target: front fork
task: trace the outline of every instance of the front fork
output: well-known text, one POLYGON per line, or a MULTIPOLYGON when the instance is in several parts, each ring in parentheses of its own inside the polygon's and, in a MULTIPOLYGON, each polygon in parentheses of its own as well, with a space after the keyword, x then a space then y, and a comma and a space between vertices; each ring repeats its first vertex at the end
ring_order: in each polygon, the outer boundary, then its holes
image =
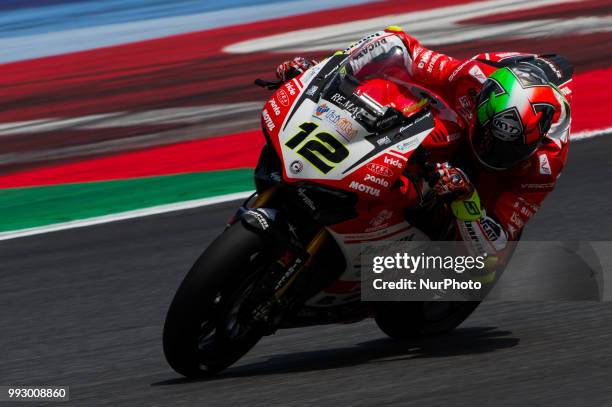
MULTIPOLYGON (((292 264, 285 264, 288 270, 295 266, 295 270, 288 276, 282 276, 284 277, 281 281, 282 284, 278 284, 274 295, 276 299, 281 299, 286 292, 292 285, 300 274, 311 264, 315 256, 322 247, 328 236, 328 234, 325 228, 321 227, 318 231, 306 246, 306 260, 303 259, 304 256, 295 256, 295 259, 292 264)), ((253 204, 253 208, 262 208, 267 205, 278 190, 278 186, 273 186, 263 191, 256 198, 253 204)))
MULTIPOLYGON (((273 331, 280 322, 286 311, 290 309, 295 297, 292 293, 299 293, 302 281, 307 281, 308 276, 304 273, 309 267, 328 237, 328 232, 322 226, 303 247, 297 247, 290 242, 291 238, 279 242, 278 238, 273 240, 285 245, 284 252, 271 265, 266 277, 262 280, 260 298, 269 298, 254 311, 255 318, 270 325, 273 331)), ((278 190, 278 186, 273 186, 260 193, 255 199, 248 210, 244 210, 241 214, 242 220, 250 225, 259 228, 261 223, 252 221, 250 217, 254 216, 256 218, 267 211, 267 207, 278 190), (257 211, 259 215, 252 213, 257 211)), ((269 219, 269 223, 273 224, 273 219, 269 219)), ((259 229, 263 232, 267 231, 259 229)))

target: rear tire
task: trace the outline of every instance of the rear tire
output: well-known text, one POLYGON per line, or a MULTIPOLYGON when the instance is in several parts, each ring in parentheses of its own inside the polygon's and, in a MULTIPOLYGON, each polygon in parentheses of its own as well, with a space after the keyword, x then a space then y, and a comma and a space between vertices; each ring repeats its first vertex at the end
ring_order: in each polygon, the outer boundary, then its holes
POLYGON ((439 301, 435 302, 386 302, 377 304, 375 318, 376 323, 381 330, 390 337, 399 340, 412 340, 424 337, 443 334, 451 331, 463 322, 476 309, 480 302, 446 302, 439 301))
POLYGON ((249 351, 261 339, 262 333, 251 326, 246 328, 246 332, 238 332, 238 336, 233 335, 234 328, 240 329, 239 316, 241 303, 255 283, 256 267, 254 260, 262 256, 265 246, 265 240, 259 235, 245 228, 241 222, 237 222, 217 238, 202 254, 185 277, 177 291, 168 311, 163 332, 163 347, 165 356, 169 364, 176 372, 191 378, 215 374, 232 364, 249 351), (235 320, 235 325, 230 328, 230 324, 235 320))

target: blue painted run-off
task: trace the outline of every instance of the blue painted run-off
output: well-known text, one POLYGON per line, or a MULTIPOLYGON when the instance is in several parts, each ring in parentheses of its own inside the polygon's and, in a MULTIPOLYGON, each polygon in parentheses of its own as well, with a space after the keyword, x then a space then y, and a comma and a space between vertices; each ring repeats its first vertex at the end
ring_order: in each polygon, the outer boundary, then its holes
MULTIPOLYGON (((273 3, 284 3, 283 8, 289 8, 292 1, 280 0, 177 0, 172 1, 164 0, 35 0, 37 1, 13 2, 13 10, 3 11, 0 15, 0 38, 17 37, 81 28, 162 18, 188 15, 236 8, 246 6, 254 6, 273 3)), ((10 8, 11 4, 5 4, 1 7, 10 8)))
POLYGON ((79 0, 0 0, 0 64, 16 61, 110 46, 179 34, 253 22, 322 10, 350 6, 373 1, 369 0, 79 0))

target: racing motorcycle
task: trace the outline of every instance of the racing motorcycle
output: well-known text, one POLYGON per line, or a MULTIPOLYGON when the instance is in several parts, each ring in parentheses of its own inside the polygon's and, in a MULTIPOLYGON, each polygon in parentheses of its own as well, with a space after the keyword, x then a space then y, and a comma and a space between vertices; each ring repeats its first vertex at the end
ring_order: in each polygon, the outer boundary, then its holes
POLYGON ((238 209, 225 230, 200 256, 180 285, 168 311, 163 334, 163 349, 170 366, 183 376, 194 377, 215 374, 237 361, 263 337, 283 328, 354 322, 373 316, 383 332, 398 340, 445 333, 455 328, 471 314, 479 302, 364 302, 360 296, 360 247, 366 242, 437 239, 418 225, 428 223, 407 215, 406 207, 418 206, 420 197, 407 191, 411 174, 422 162, 422 143, 436 143, 437 130, 445 116, 455 114, 432 93, 395 75, 403 56, 396 54, 364 66, 358 52, 338 53, 286 83, 256 80, 256 84, 275 90, 261 112, 262 128, 266 141, 254 173, 256 192, 238 209))

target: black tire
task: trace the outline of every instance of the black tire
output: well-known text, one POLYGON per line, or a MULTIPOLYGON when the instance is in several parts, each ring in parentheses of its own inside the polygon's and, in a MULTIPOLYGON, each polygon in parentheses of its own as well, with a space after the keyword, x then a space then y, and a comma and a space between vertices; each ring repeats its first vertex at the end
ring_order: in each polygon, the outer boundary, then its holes
POLYGON ((262 333, 253 328, 238 337, 230 337, 225 331, 232 309, 253 285, 257 267, 254 263, 254 258, 261 258, 266 242, 261 236, 245 228, 241 222, 237 222, 212 242, 195 263, 184 279, 177 291, 167 313, 163 334, 163 348, 166 359, 171 367, 178 373, 191 378, 206 376, 217 373, 235 362, 252 348, 261 339, 262 333))
POLYGON ((463 322, 476 309, 480 302, 439 302, 384 302, 376 305, 375 320, 379 328, 391 338, 399 340, 412 340, 424 337, 443 334, 451 331, 463 322))

